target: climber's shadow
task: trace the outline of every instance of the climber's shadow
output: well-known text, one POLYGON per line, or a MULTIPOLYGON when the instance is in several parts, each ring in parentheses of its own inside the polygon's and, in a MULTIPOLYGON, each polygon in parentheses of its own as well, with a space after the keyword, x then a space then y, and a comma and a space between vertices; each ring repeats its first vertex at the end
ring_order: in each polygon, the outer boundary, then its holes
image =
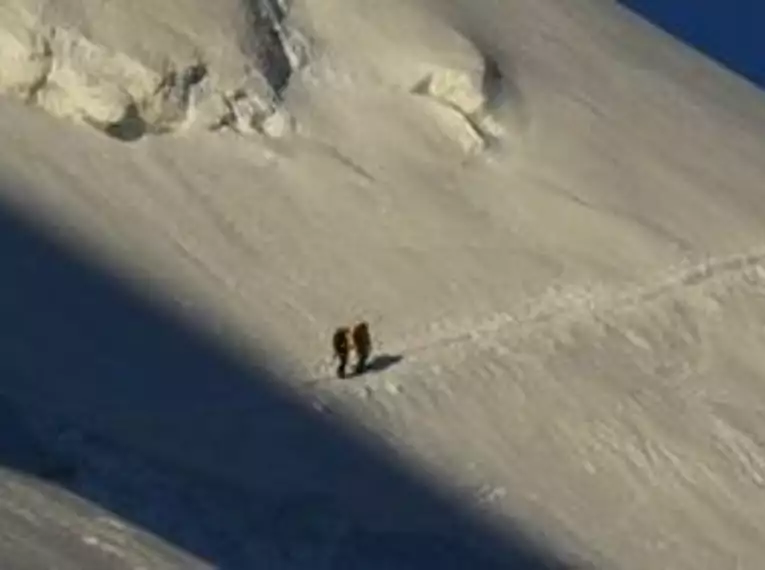
POLYGON ((384 371, 403 360, 403 356, 399 354, 392 355, 394 354, 383 353, 375 356, 369 361, 366 367, 366 372, 377 373, 384 371))

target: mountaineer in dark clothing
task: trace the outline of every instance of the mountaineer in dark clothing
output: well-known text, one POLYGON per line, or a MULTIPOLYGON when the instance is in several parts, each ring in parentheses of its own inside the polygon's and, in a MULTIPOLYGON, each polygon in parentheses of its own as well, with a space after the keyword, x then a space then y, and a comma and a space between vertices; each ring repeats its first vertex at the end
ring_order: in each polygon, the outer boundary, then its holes
POLYGON ((365 321, 360 321, 352 327, 340 327, 336 329, 333 335, 333 358, 339 359, 339 364, 336 370, 338 378, 346 378, 346 369, 351 350, 356 352, 357 361, 354 370, 354 374, 359 375, 366 371, 369 358, 372 349, 371 336, 369 330, 369 324, 365 321))
POLYGON ((336 329, 333 336, 333 342, 334 358, 338 358, 340 362, 337 368, 337 376, 340 378, 345 378, 346 374, 346 367, 351 347, 350 344, 350 330, 346 327, 341 327, 336 329))
POLYGON ((352 334, 352 339, 354 347, 356 351, 357 359, 355 370, 356 375, 362 374, 366 369, 367 362, 371 352, 371 338, 368 323, 364 321, 358 323, 353 327, 352 334))

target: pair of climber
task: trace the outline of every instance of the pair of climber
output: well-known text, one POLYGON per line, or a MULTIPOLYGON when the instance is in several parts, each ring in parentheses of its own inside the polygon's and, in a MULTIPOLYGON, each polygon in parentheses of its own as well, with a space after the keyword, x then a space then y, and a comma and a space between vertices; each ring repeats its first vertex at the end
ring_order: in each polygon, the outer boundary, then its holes
POLYGON ((351 327, 341 327, 335 330, 333 337, 334 358, 339 359, 339 364, 336 370, 338 378, 346 378, 346 369, 351 351, 355 351, 357 360, 354 369, 354 375, 361 375, 366 369, 372 346, 368 322, 362 321, 351 327))

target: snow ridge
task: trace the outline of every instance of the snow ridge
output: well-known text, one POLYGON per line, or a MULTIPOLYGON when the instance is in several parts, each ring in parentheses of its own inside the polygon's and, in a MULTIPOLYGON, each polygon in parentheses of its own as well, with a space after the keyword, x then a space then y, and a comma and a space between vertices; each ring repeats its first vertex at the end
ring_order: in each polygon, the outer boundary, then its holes
POLYGON ((282 136, 288 127, 289 119, 280 103, 280 97, 295 70, 304 64, 299 34, 282 23, 286 13, 266 0, 248 3, 253 40, 243 48, 253 54, 256 65, 244 71, 237 81, 223 80, 215 67, 206 62, 201 49, 193 62, 177 62, 172 53, 163 54, 163 64, 151 66, 145 62, 92 41, 79 30, 69 27, 44 24, 22 11, 7 7, 0 10, 0 93, 10 93, 54 115, 88 124, 119 140, 134 141, 144 136, 165 134, 191 127, 213 130, 229 128, 241 133, 258 133, 270 136, 282 136))

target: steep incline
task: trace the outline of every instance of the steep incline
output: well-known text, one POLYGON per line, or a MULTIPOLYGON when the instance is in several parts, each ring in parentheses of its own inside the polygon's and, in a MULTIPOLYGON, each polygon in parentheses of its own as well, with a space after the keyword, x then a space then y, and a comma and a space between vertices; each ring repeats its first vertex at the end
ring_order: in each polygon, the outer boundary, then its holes
MULTIPOLYGON (((241 1, 127 2, 11 0, 0 8, 0 127, 3 133, 1 201, 56 229, 57 235, 247 355, 268 354, 288 385, 329 417, 348 416, 375 429, 435 480, 486 498, 498 520, 536 529, 559 547, 614 568, 748 568, 758 568, 764 540, 757 494, 763 473, 761 321, 765 156, 765 99, 761 93, 610 2, 539 0, 241 1), (340 382, 328 377, 328 332, 357 317, 370 319, 383 361, 369 378, 340 382)), ((189 428, 162 417, 144 417, 107 397, 97 411, 59 387, 51 381, 55 411, 80 429, 191 472, 205 468, 255 486, 237 467, 252 450, 246 438, 233 438, 224 463, 214 438, 183 447, 189 428), (148 437, 145 425, 161 425, 160 436, 148 437)), ((12 369, 31 374, 47 364, 22 355, 36 352, 16 337, 12 369)), ((29 382, 5 382, 6 397, 36 408, 29 382)), ((241 407, 228 415, 256 431, 241 407)), ((57 323, 75 337, 80 323, 57 323)))

